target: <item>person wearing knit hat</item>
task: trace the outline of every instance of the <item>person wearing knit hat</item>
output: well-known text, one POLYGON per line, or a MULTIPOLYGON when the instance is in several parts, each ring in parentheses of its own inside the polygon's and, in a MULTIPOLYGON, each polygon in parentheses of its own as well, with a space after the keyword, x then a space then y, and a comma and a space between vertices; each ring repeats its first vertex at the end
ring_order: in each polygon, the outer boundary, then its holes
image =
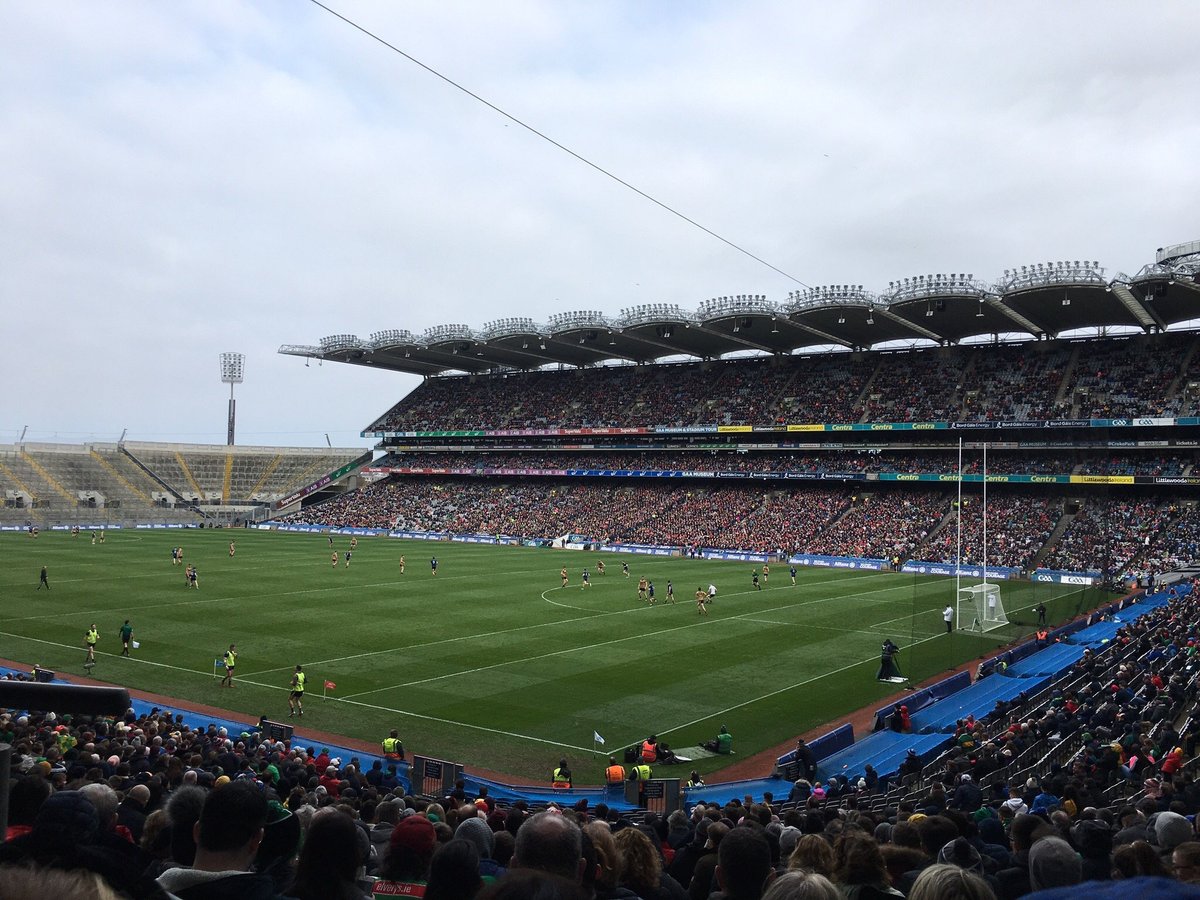
POLYGON ((491 883, 504 874, 505 868, 497 864, 492 857, 495 849, 495 834, 483 819, 477 817, 464 819, 455 830, 455 839, 466 840, 475 846, 479 860, 479 874, 485 884, 491 883))
POLYGON ((1160 855, 1168 856, 1180 844, 1193 839, 1194 833, 1191 825, 1185 817, 1175 812, 1165 811, 1154 815, 1148 829, 1153 836, 1153 842, 1157 845, 1160 855))
POLYGON ((1059 837, 1044 837, 1034 842, 1029 852, 1029 876, 1032 890, 1036 891, 1079 884, 1082 878, 1082 863, 1078 853, 1067 841, 1059 837))
POLYGON ((782 828, 778 836, 778 842, 780 850, 780 859, 785 860, 791 855, 803 834, 799 828, 791 825, 782 828))
POLYGON ((459 824, 455 831, 455 838, 468 840, 474 844, 481 859, 490 858, 494 849, 494 833, 484 820, 476 817, 466 819, 459 824))

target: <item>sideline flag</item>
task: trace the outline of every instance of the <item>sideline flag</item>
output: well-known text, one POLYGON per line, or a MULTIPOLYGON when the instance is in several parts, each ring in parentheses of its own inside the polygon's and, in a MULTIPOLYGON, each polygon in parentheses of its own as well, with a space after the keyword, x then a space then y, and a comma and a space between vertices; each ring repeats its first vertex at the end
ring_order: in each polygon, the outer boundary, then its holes
POLYGON ((336 689, 336 683, 327 679, 323 681, 323 689, 322 696, 323 702, 327 697, 327 692, 331 691, 336 689))
POLYGON ((593 736, 594 742, 601 745, 605 745, 605 740, 598 732, 594 730, 593 736))
POLYGON ((333 681, 326 680, 324 683, 324 688, 327 690, 336 690, 336 685, 333 681))

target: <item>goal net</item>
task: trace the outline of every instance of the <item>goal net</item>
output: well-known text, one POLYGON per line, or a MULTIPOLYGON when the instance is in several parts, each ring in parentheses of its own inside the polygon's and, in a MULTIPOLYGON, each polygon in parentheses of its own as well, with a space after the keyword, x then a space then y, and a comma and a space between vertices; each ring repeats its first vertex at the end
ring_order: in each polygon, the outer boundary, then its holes
POLYGON ((1009 624, 1000 595, 999 584, 984 583, 958 588, 957 626, 960 630, 984 632, 1009 624))

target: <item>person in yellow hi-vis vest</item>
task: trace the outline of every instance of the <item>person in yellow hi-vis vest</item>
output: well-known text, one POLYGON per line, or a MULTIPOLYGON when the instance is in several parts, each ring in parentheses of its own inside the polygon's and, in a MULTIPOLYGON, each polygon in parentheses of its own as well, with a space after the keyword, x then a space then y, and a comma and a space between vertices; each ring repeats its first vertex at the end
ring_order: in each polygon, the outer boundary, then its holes
POLYGON ((402 742, 398 736, 398 729, 392 729, 387 737, 381 743, 385 759, 403 761, 405 757, 405 751, 402 742))
POLYGON ((236 666, 237 657, 236 644, 231 644, 223 656, 223 660, 225 669, 225 674, 218 686, 222 686, 234 687, 233 680, 234 670, 236 666))
POLYGON ((572 787, 572 774, 565 758, 561 758, 558 766, 552 771, 552 787, 558 789, 568 789, 572 787))
POLYGON ((87 653, 84 666, 88 668, 95 665, 95 647, 99 638, 99 633, 95 624, 93 622, 85 633, 85 644, 87 648, 87 653))
POLYGON ((306 676, 301 665, 297 664, 291 680, 289 698, 289 717, 298 717, 303 715, 302 701, 304 697, 306 676))

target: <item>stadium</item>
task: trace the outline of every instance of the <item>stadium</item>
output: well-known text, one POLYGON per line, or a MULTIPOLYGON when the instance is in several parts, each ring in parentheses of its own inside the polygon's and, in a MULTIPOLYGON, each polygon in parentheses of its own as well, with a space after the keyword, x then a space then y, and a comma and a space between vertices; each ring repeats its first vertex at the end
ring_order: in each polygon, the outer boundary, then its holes
POLYGON ((16 3, 0 36, 14 78, 0 81, 4 191, 5 408, 0 443, 0 900, 386 900, 845 900, 1191 896, 1200 889, 1200 248, 1195 229, 1197 123, 1161 112, 1196 67, 1191 10, 784 4, 329 3, 89 4, 69 0, 52 16, 16 3))
MULTIPOLYGON (((723 725, 737 736, 736 753, 759 764, 729 786, 706 785, 704 797, 768 790, 795 765, 786 750, 803 733, 815 738, 821 780, 856 784, 864 765, 893 780, 913 742, 931 773, 944 764, 958 721, 1019 697, 1038 710, 1070 677, 1082 653, 1103 647, 1117 629, 1104 607, 1190 579, 1196 543, 1197 332, 1169 329, 1194 317, 1200 294, 1200 243, 1165 249, 1135 275, 1107 280, 1096 262, 1014 268, 993 285, 966 275, 916 276, 875 295, 857 286, 822 287, 776 305, 759 296, 711 299, 692 312, 665 306, 560 314, 544 327, 520 318, 467 327, 329 337, 314 346, 283 345, 280 353, 425 375, 421 385, 363 428, 377 452, 160 445, 18 446, 2 458, 10 585, 46 558, 64 595, 99 532, 112 568, 148 578, 147 587, 105 591, 106 570, 88 561, 89 603, 69 613, 81 635, 91 619, 135 616, 144 649, 116 683, 190 702, 214 703, 210 662, 232 640, 261 661, 247 666, 231 711, 274 718, 290 665, 299 661, 334 692, 310 716, 326 730, 371 743, 399 721, 410 747, 508 798, 603 800, 602 763, 653 733, 685 762, 681 778, 660 767, 677 805, 688 770, 719 776, 730 760, 702 749, 723 725), (923 704, 909 735, 830 726, 897 694, 871 677, 883 638, 899 642, 911 711, 923 704), (204 601, 154 602, 173 573, 162 564, 176 544, 188 544, 204 575, 204 601), (583 788, 548 795, 535 789, 560 755, 576 756, 583 788), (1056 627, 1053 664, 1015 664, 1032 647, 1039 604, 1056 627), (372 620, 370 635, 347 629, 306 639, 323 615, 372 620), (961 690, 1001 659, 1012 663, 976 701, 961 690), (721 586, 707 617, 696 617, 692 584, 721 586), (994 582, 999 614, 969 599, 971 586, 994 582), (657 608, 635 602, 635 583, 645 576, 659 587, 657 608), (684 703, 704 658, 704 695, 684 703), (261 571, 235 576, 230 568, 253 555, 261 571), (752 645, 756 668, 725 643, 752 645), (1106 636, 1085 640, 1072 636, 1086 623, 1106 636), (420 620, 426 603, 452 612, 420 620), (667 610, 667 583, 685 603, 667 610), (942 636, 943 610, 953 605, 953 624, 942 636), (458 637, 440 642, 449 615, 458 637), (292 632, 284 619, 314 616, 292 632), (419 598, 403 595, 420 578, 419 598)), ((5 636, 21 666, 78 672, 79 649, 46 638, 79 599, 55 594, 50 614, 9 613, 5 636)))

